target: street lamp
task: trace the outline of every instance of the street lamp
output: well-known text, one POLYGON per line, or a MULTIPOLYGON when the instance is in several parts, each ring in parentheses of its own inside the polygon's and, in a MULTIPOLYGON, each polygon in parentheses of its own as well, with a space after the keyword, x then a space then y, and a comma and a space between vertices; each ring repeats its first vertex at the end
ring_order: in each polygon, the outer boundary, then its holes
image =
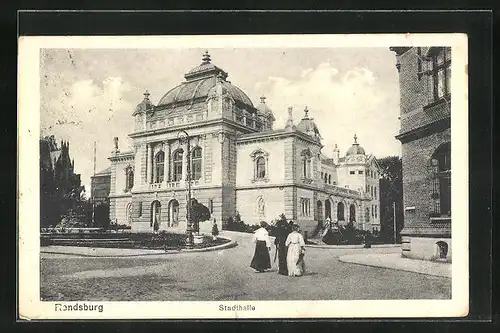
POLYGON ((186 153, 187 155, 187 171, 188 193, 187 208, 187 212, 186 216, 187 222, 186 232, 187 236, 186 243, 186 247, 192 247, 193 243, 193 226, 191 218, 191 168, 190 137, 188 133, 184 130, 178 131, 178 138, 182 143, 185 139, 187 143, 186 153))

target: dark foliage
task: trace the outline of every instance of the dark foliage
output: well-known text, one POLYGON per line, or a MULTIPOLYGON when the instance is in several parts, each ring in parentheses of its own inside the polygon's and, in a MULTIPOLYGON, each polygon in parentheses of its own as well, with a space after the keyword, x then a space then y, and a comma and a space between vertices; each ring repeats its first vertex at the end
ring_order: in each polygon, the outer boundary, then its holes
POLYGON ((403 194, 402 171, 402 159, 398 156, 389 156, 379 159, 378 161, 381 168, 380 193, 380 204, 381 210, 380 214, 381 222, 381 227, 380 238, 386 242, 394 242, 394 214, 396 217, 396 233, 398 236, 397 242, 400 242, 400 232, 403 228, 404 224, 403 194), (395 206, 395 215, 394 213, 394 205, 395 206))
POLYGON ((84 190, 84 186, 81 186, 80 175, 74 173, 74 161, 71 160, 69 153, 69 143, 61 141, 60 147, 53 136, 48 136, 39 140, 40 151, 40 227, 48 227, 57 225, 63 216, 69 216, 68 220, 76 216, 86 216, 81 212, 82 204, 81 195, 84 190))
POLYGON ((227 219, 227 223, 225 225, 225 229, 231 231, 236 231, 241 232, 252 233, 261 227, 258 225, 249 225, 242 221, 240 216, 237 212, 234 218, 230 217, 227 219))
POLYGON ((191 220, 194 224, 194 228, 195 232, 199 233, 199 223, 205 221, 209 220, 211 216, 209 208, 202 204, 197 201, 197 200, 193 198, 192 197, 190 207, 191 205, 190 216, 191 220))

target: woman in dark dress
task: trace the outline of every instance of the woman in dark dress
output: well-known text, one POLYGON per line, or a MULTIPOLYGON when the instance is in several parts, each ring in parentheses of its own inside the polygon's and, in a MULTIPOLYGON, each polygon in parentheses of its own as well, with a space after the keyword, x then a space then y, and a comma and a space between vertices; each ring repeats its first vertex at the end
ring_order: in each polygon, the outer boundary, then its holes
POLYGON ((276 228, 277 226, 276 232, 275 245, 277 250, 278 256, 278 274, 284 275, 288 275, 287 260, 286 261, 287 253, 287 247, 285 244, 287 237, 290 232, 286 220, 281 220, 277 222, 276 228))
POLYGON ((263 272, 267 269, 271 269, 271 264, 269 252, 271 249, 271 244, 269 236, 267 229, 266 231, 267 223, 265 222, 261 222, 261 228, 257 229, 254 234, 253 240, 255 244, 255 252, 253 258, 251 262, 250 267, 258 271, 259 272, 263 272))

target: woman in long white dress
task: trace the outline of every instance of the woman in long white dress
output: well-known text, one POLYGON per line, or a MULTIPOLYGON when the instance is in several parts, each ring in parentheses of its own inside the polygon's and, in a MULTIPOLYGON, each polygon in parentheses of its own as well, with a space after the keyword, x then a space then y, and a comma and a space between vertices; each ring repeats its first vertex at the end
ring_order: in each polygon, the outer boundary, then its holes
POLYGON ((293 231, 289 234, 284 245, 288 246, 287 256, 287 260, 288 276, 300 276, 304 274, 305 270, 304 256, 305 248, 305 242, 303 236, 299 232, 299 225, 294 224, 292 228, 293 231))

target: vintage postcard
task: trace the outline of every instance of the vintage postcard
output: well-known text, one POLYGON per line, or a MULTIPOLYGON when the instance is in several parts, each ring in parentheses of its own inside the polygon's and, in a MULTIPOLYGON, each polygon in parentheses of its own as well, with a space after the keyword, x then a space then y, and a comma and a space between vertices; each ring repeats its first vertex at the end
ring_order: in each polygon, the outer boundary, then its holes
POLYGON ((90 37, 22 37, 19 41, 19 170, 18 279, 19 315, 21 319, 159 319, 460 317, 468 314, 468 146, 467 35, 461 34, 379 34, 375 35, 298 35, 90 37))

